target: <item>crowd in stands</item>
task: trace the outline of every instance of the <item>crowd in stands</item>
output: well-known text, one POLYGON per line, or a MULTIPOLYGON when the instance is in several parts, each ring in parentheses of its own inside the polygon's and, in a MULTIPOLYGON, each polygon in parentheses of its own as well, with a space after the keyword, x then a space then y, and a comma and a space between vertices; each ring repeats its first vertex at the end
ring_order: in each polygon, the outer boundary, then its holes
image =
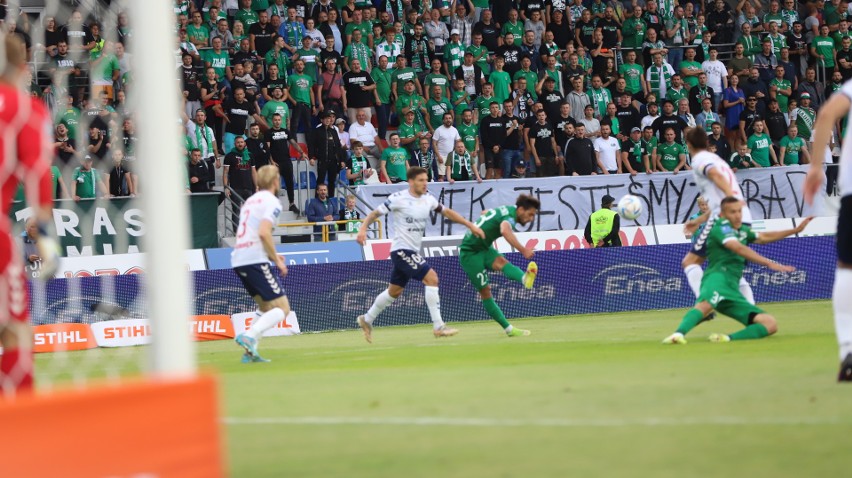
MULTIPOLYGON (((280 166, 293 211, 293 160, 308 160, 317 167, 318 183, 327 183, 331 197, 342 169, 351 184, 404 181, 407 165, 426 166, 433 181, 477 181, 510 177, 648 173, 689 170, 689 157, 681 138, 688 128, 704 128, 711 136, 711 148, 738 169, 807 163, 816 109, 852 75, 851 9, 847 1, 742 0, 736 5, 723 1, 633 0, 428 0, 175 0, 175 75, 181 83, 185 107, 182 127, 186 137, 188 190, 208 191, 215 186, 215 168, 225 167, 224 185, 239 191, 253 191, 253 168, 272 161, 280 166)), ((135 132, 125 93, 132 88, 132 28, 125 13, 110 23, 75 12, 67 19, 48 18, 43 26, 6 22, 48 61, 49 86, 33 90, 46 97, 56 116, 57 163, 75 167, 68 177, 72 197, 133 195, 139 187, 133 171, 135 132), (33 28, 44 28, 43 43, 34 46, 30 38, 33 28), (100 31, 103 24, 115 25, 108 33, 100 31)))

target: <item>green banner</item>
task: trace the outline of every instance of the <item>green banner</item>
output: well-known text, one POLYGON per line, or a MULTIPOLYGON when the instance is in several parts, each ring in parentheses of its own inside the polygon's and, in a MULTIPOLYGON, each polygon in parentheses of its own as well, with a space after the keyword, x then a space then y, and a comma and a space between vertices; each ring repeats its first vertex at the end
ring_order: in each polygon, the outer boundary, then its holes
MULTIPOLYGON (((83 256, 142 252, 139 239, 144 235, 145 227, 142 211, 135 199, 116 198, 112 199, 82 200, 76 202, 69 200, 59 200, 54 203, 54 221, 56 233, 61 244, 63 256, 83 256)), ((217 225, 218 193, 189 194, 192 238, 192 249, 199 249, 219 247, 217 225)), ((24 202, 16 202, 12 205, 10 216, 17 234, 23 231, 25 222, 31 216, 31 209, 27 207, 24 202)), ((164 207, 163 212, 167 211, 169 207, 164 207)))

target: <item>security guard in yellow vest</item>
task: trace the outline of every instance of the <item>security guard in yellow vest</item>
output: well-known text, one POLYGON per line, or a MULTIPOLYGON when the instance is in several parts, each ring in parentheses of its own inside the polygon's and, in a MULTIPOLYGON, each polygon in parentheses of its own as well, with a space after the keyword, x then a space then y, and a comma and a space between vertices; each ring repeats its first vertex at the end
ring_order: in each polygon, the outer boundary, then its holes
POLYGON ((615 198, 609 195, 605 195, 602 199, 602 207, 591 215, 585 227, 584 236, 588 244, 592 247, 618 247, 622 246, 621 240, 619 236, 620 224, 620 219, 617 213, 611 209, 615 202, 615 198))

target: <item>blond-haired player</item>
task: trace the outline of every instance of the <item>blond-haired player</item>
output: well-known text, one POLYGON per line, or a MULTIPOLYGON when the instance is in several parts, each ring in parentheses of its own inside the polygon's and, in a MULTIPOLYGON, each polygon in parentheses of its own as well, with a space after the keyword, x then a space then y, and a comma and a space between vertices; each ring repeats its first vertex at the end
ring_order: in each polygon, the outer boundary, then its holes
POLYGON ((246 350, 242 362, 268 362, 257 352, 258 342, 264 331, 268 330, 286 318, 290 311, 290 306, 286 293, 270 266, 270 261, 276 266, 282 276, 287 275, 287 268, 282 258, 275 249, 272 233, 281 211, 281 204, 277 196, 280 185, 279 171, 276 165, 264 165, 257 172, 258 191, 247 199, 240 209, 240 216, 235 245, 231 255, 231 264, 246 289, 257 305, 261 315, 253 321, 249 330, 235 338, 236 343, 246 350))

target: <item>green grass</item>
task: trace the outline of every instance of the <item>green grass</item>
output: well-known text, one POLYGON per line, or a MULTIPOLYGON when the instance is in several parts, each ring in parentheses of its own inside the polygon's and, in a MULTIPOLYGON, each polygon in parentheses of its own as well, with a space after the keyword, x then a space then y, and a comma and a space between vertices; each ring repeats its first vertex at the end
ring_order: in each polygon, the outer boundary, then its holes
POLYGON ((677 326, 684 310, 515 320, 515 324, 533 331, 533 336, 508 339, 494 322, 461 323, 458 337, 434 340, 429 326, 376 328, 372 346, 365 343, 359 330, 263 340, 260 351, 274 362, 246 365, 239 363, 240 352, 232 342, 208 342, 199 345, 201 366, 220 375, 229 468, 233 477, 652 477, 724 476, 794 477, 847 476, 852 387, 835 383, 837 356, 829 302, 765 304, 780 322, 779 335, 759 341, 712 344, 705 339, 710 332, 731 332, 740 325, 724 317, 693 330, 687 346, 663 346, 659 342, 677 326))

